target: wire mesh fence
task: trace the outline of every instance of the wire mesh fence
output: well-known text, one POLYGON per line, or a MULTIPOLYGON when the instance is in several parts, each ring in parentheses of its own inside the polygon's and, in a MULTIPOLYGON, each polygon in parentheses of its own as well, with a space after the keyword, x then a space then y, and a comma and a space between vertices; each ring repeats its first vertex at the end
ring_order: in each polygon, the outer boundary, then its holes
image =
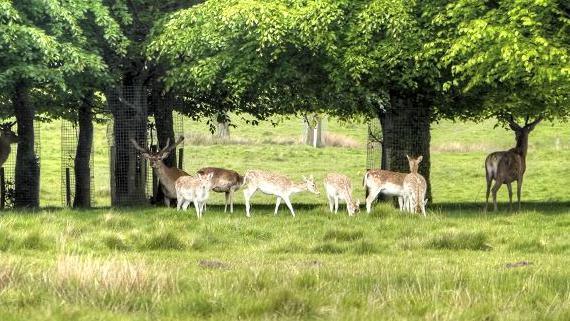
MULTIPOLYGON (((9 152, 6 160, 0 169, 0 209, 13 208, 16 202, 16 170, 17 150, 17 143, 9 144, 10 149, 4 149, 9 152)), ((40 167, 41 144, 40 142, 41 126, 39 122, 36 122, 34 126, 34 149, 35 159, 38 170, 40 167)), ((23 193, 17 196, 20 198, 19 203, 23 204, 35 199, 36 196, 23 193)), ((35 166, 36 164, 21 163, 21 171, 27 171, 29 167, 35 166)))
POLYGON ((382 140, 382 134, 379 122, 377 120, 373 120, 368 123, 368 131, 366 149, 367 147, 366 160, 366 169, 379 169, 381 166, 382 140))
MULTIPOLYGON (((77 152, 79 130, 77 123, 65 120, 62 120, 61 127, 61 170, 60 174, 61 188, 61 202, 62 206, 72 207, 76 192, 75 187, 76 185, 76 178, 75 174, 76 166, 75 164, 77 152)), ((91 155, 89 163, 90 187, 91 192, 89 196, 93 202, 94 180, 94 147, 89 152, 91 155)))
POLYGON ((141 205, 147 203, 149 198, 146 190, 148 166, 146 161, 135 148, 131 141, 135 141, 141 146, 147 146, 148 119, 147 106, 147 89, 143 86, 121 86, 123 87, 110 89, 107 98, 108 107, 113 117, 108 126, 107 137, 109 148, 111 204, 115 206, 124 206, 141 205))

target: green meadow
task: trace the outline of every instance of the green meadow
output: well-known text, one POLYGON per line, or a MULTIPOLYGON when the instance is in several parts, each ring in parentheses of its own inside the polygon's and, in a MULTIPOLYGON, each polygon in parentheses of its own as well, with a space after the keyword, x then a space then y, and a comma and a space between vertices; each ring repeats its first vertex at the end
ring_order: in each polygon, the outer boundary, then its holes
MULTIPOLYGON (((398 212, 389 204, 377 204, 370 216, 364 212, 349 218, 343 205, 337 215, 329 213, 325 195, 299 194, 291 197, 298 216, 293 219, 284 205, 277 216, 273 216, 274 198, 260 194, 253 196, 252 218, 245 218, 242 193, 237 192, 235 213, 223 213, 223 196, 213 193, 203 220, 198 220, 194 211, 179 212, 161 207, 109 209, 108 155, 104 125, 98 125, 96 134, 94 199, 97 209, 80 211, 61 208, 60 181, 60 122, 41 124, 42 209, 37 211, 2 211, 0 218, 0 320, 416 320, 570 320, 570 203, 568 163, 570 156, 570 128, 564 123, 541 123, 530 136, 521 212, 508 212, 506 187, 499 190, 500 212, 482 213, 485 190, 483 161, 487 153, 514 146, 514 133, 495 127, 492 120, 481 124, 443 122, 432 125, 432 183, 434 203, 428 205, 428 218, 398 212)), ((362 177, 366 164, 366 125, 328 119, 325 126, 330 146, 316 149, 299 144, 303 126, 299 119, 281 119, 276 127, 266 122, 253 127, 236 118, 237 128, 232 128, 229 142, 212 138, 205 124, 188 121, 183 125, 186 138, 184 166, 190 173, 204 166, 220 166, 237 170, 262 169, 282 172, 299 181, 303 175, 313 175, 320 182, 330 170, 345 173, 353 179, 354 193, 363 201, 362 177)))

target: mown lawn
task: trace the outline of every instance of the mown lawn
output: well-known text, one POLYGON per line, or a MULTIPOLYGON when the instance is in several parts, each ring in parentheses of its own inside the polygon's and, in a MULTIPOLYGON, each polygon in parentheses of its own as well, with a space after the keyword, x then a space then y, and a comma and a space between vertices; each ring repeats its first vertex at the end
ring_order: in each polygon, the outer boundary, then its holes
MULTIPOLYGON (((164 208, 98 209, 83 212, 51 207, 35 212, 2 212, 0 219, 0 320, 239 320, 396 320, 570 320, 570 193, 566 159, 570 157, 570 129, 564 124, 541 124, 531 136, 523 193, 523 212, 483 213, 484 185, 483 159, 489 151, 510 147, 514 139, 510 132, 493 128, 493 122, 476 125, 445 122, 434 125, 432 144, 432 184, 436 203, 428 206, 428 219, 401 214, 385 204, 377 205, 372 214, 348 218, 344 209, 338 215, 328 214, 325 195, 302 194, 292 197, 298 216, 293 219, 284 206, 277 217, 272 215, 274 198, 256 194, 251 219, 245 218, 240 192, 234 214, 223 213, 221 195, 214 195, 203 220, 197 220, 194 211, 183 213, 164 208)), ((286 120, 275 128, 267 124, 254 128, 241 126, 232 131, 232 144, 186 146, 187 170, 207 165, 230 167, 242 172, 250 168, 277 170, 299 179, 301 175, 314 174, 320 182, 327 171, 340 171, 352 176, 357 195, 364 195, 360 184, 366 153, 363 147, 329 147, 316 150, 293 143, 302 132, 299 120, 286 120)), ((59 123, 45 124, 42 134, 42 205, 59 206, 59 123)), ((96 201, 100 206, 108 203, 108 180, 104 131, 99 127, 96 143, 96 201)), ((328 122, 328 130, 362 144, 366 135, 365 125, 328 122)), ((190 137, 204 135, 205 125, 189 122, 185 130, 190 137)), ((506 201, 506 190, 501 190, 500 200, 506 201)))

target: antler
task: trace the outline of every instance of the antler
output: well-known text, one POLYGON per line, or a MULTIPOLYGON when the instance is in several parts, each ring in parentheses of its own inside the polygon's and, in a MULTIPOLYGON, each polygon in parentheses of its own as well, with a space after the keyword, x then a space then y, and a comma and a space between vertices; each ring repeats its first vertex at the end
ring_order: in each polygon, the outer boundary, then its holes
POLYGON ((183 142, 184 138, 184 136, 180 136, 176 143, 171 146, 169 146, 170 139, 167 139, 167 143, 165 147, 162 149, 160 153, 162 154, 171 152, 173 149, 181 143, 183 142))
POLYGON ((143 153, 149 153, 149 150, 146 149, 142 147, 132 138, 130 140, 132 144, 133 144, 135 148, 143 153))

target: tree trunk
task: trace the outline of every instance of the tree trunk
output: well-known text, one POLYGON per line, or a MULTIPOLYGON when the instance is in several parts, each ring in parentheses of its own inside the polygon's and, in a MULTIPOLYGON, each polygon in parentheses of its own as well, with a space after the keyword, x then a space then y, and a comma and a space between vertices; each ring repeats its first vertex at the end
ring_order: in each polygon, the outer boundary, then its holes
MULTIPOLYGON (((167 140, 169 140, 171 145, 175 143, 176 139, 174 131, 173 110, 173 100, 169 94, 161 94, 161 88, 153 88, 151 94, 152 94, 151 101, 153 105, 151 107, 154 112, 159 149, 165 147, 167 140)), ((168 157, 163 161, 168 167, 176 166, 176 150, 173 150, 168 157)))
POLYGON ((390 102, 391 106, 381 115, 380 119, 382 127, 383 138, 382 161, 382 169, 406 173, 410 173, 408 161, 406 155, 414 157, 422 155, 423 159, 419 168, 419 172, 426 179, 427 185, 427 196, 430 201, 432 200, 430 179, 430 134, 431 104, 423 100, 421 96, 417 95, 391 94, 390 102))
POLYGON ((17 149, 17 155, 15 173, 15 201, 14 206, 19 208, 26 207, 39 207, 40 170, 38 160, 34 150, 35 146, 34 120, 35 114, 34 106, 29 101, 29 89, 25 83, 17 83, 14 90, 13 103, 14 111, 18 125, 18 131, 19 141, 17 149))
POLYGON ((305 135, 303 139, 304 144, 309 145, 316 148, 318 147, 322 147, 323 146, 322 139, 322 118, 318 118, 315 128, 305 121, 305 135))
POLYGON ((134 205, 146 202, 146 169, 145 162, 141 157, 130 141, 131 137, 141 144, 146 144, 147 118, 147 114, 146 103, 147 97, 145 89, 142 83, 131 81, 125 81, 125 85, 118 92, 114 91, 108 96, 108 100, 111 107, 114 119, 113 125, 114 141, 114 167, 112 171, 112 179, 114 180, 115 194, 113 198, 114 205, 134 205))
MULTIPOLYGON (((170 144, 174 144, 177 138, 175 137, 173 115, 173 101, 172 97, 169 93, 164 94, 161 85, 154 82, 151 94, 151 110, 153 110, 155 119, 158 144, 158 148, 165 147, 167 142, 169 139, 170 144)), ((163 204, 164 194, 161 188, 157 188, 160 187, 156 185, 153 189, 153 204, 163 204)), ((165 165, 170 166, 168 167, 176 166, 176 150, 173 150, 170 154, 164 161, 165 165)))
POLYGON ((93 116, 92 112, 93 98, 93 93, 89 91, 83 98, 78 111, 78 126, 79 130, 78 141, 74 163, 75 187, 75 195, 73 203, 73 208, 87 208, 91 207, 91 170, 90 166, 91 162, 91 155, 93 146, 93 125, 92 120, 93 116))
POLYGON ((226 121, 218 121, 216 131, 218 138, 224 139, 228 139, 230 138, 230 134, 229 123, 226 121))

